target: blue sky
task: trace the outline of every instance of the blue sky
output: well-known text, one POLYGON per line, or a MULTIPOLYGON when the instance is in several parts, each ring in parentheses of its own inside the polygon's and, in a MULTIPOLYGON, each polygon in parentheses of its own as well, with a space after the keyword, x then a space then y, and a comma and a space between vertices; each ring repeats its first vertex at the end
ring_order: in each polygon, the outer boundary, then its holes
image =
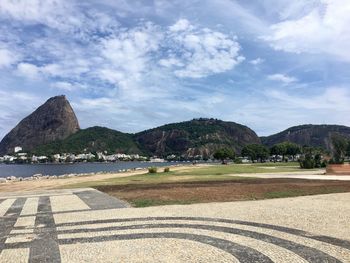
POLYGON ((170 1, 158 0, 148 1, 102 0, 79 1, 75 0, 0 0, 0 138, 50 96, 65 94, 70 101, 83 128, 95 125, 105 126, 126 132, 135 132, 167 123, 188 120, 199 117, 212 117, 244 124, 255 130, 260 135, 268 135, 295 125, 307 123, 324 123, 350 125, 350 18, 350 2, 343 0, 265 0, 253 1, 216 0, 170 1))

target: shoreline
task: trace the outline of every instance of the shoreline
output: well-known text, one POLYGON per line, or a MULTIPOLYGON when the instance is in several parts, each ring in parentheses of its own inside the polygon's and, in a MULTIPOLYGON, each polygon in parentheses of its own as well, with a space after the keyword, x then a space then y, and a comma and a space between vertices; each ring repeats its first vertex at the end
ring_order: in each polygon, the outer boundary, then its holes
POLYGON ((40 180, 46 180, 63 179, 77 177, 85 177, 98 175, 111 174, 118 174, 139 171, 146 171, 151 167, 163 168, 168 167, 176 167, 185 166, 185 164, 176 164, 172 165, 158 166, 157 165, 145 167, 140 167, 124 169, 120 169, 115 171, 102 171, 86 173, 67 173, 59 175, 47 175, 39 173, 27 177, 15 176, 0 177, 0 183, 17 182, 22 182, 40 180))
MULTIPOLYGON (((127 169, 123 171, 119 172, 104 172, 90 173, 88 174, 84 173, 78 174, 68 174, 64 176, 59 177, 50 179, 50 177, 43 176, 30 180, 7 180, 2 182, 0 177, 0 192, 27 191, 37 190, 42 189, 51 189, 60 188, 64 187, 64 185, 84 182, 88 179, 90 181, 101 181, 113 178, 125 177, 130 176, 144 174, 149 168, 136 168, 134 169, 127 169)), ((184 165, 176 164, 178 165, 163 166, 166 167, 170 167, 174 170, 186 169, 190 168, 206 166, 208 164, 198 164, 194 166, 191 164, 184 165)), ((162 168, 161 166, 157 166, 157 168, 162 168)))
POLYGON ((9 181, 21 181, 34 179, 31 177, 47 177, 51 178, 72 176, 78 174, 92 175, 98 173, 118 173, 133 170, 143 169, 155 166, 160 167, 182 165, 190 165, 190 162, 141 162, 137 161, 133 162, 128 162, 121 161, 117 162, 112 162, 80 163, 63 163, 33 164, 14 164, 10 165, 0 164, 0 183, 6 179, 9 181))

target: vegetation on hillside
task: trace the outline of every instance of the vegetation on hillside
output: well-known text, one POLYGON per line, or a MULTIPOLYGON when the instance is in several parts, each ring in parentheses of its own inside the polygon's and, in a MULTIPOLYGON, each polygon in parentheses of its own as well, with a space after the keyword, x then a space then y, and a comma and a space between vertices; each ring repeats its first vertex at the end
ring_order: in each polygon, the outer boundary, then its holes
MULTIPOLYGON (((135 134, 128 134, 102 127, 94 127, 82 130, 61 141, 56 141, 38 147, 30 153, 38 155, 45 155, 49 156, 58 153, 74 153, 103 152, 109 154, 118 153, 152 155, 163 157, 173 156, 184 159, 199 158, 214 158, 220 160, 230 159, 234 160, 236 155, 247 157, 253 162, 257 161, 262 162, 269 160, 274 161, 299 161, 302 168, 311 168, 325 166, 324 157, 331 158, 330 163, 342 163, 350 153, 350 139, 342 133, 330 133, 331 139, 328 143, 332 149, 328 151, 323 147, 318 147, 307 145, 301 145, 287 140, 271 145, 270 148, 260 143, 259 139, 253 131, 247 127, 236 123, 223 121, 215 119, 195 119, 191 121, 170 124, 135 134)), ((289 128, 290 135, 288 139, 295 138, 296 134, 304 136, 305 129, 312 129, 312 137, 310 141, 314 142, 325 136, 325 131, 336 128, 340 131, 345 132, 347 127, 324 125, 306 125, 289 128), (315 128, 320 127, 320 132, 315 128)))
POLYGON ((33 153, 43 155, 51 155, 57 153, 74 153, 93 152, 106 151, 110 154, 118 152, 123 153, 129 154, 133 154, 142 153, 138 146, 133 140, 132 135, 120 132, 103 127, 93 127, 81 130, 65 139, 61 141, 56 141, 49 144, 43 145, 33 150, 33 153))
POLYGON ((338 125, 313 125, 309 124, 307 125, 301 125, 292 127, 285 130, 276 134, 264 137, 261 137, 261 140, 264 145, 271 147, 276 144, 284 142, 291 142, 303 146, 315 147, 319 147, 323 148, 328 151, 332 151, 332 139, 334 135, 338 135, 350 141, 350 127, 338 125))
POLYGON ((211 156, 217 150, 225 147, 234 149, 235 152, 239 153, 246 144, 255 143, 260 143, 260 140, 257 136, 254 131, 245 126, 232 122, 227 122, 215 119, 206 119, 202 118, 184 122, 168 124, 160 127, 148 130, 135 134, 135 138, 144 151, 159 156, 167 156, 171 154, 179 155, 192 156, 201 155, 207 158, 211 156))

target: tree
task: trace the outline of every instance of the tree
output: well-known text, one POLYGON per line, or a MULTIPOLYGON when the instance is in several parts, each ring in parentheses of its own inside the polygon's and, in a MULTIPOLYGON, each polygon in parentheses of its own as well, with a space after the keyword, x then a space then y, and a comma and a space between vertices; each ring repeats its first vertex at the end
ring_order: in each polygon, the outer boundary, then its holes
POLYGON ((302 157, 298 160, 301 168, 304 169, 310 169, 317 168, 326 167, 327 163, 327 161, 322 157, 325 153, 324 149, 316 147, 303 146, 303 153, 302 157))
POLYGON ((344 158, 346 154, 347 150, 348 144, 347 140, 343 137, 339 135, 333 135, 332 138, 332 142, 334 150, 333 153, 333 163, 340 164, 341 164, 344 162, 344 158))
POLYGON ((346 151, 346 156, 349 157, 350 157, 350 141, 348 141, 348 145, 346 151))
POLYGON ((269 156, 269 149, 263 145, 259 144, 250 144, 243 147, 241 154, 243 156, 249 157, 253 163, 256 159, 257 160, 261 162, 265 161, 269 156))
POLYGON ((299 162, 301 168, 304 169, 311 169, 315 168, 315 163, 313 155, 310 153, 306 153, 308 154, 305 154, 304 158, 300 159, 299 162))
POLYGON ((233 149, 229 148, 221 148, 215 152, 213 156, 214 158, 222 161, 222 163, 224 163, 226 159, 231 159, 231 160, 235 159, 236 154, 235 153, 233 149))
POLYGON ((281 155, 283 160, 285 160, 285 156, 287 155, 292 157, 294 161, 296 155, 300 153, 301 153, 301 147, 298 145, 294 143, 290 142, 283 142, 281 143, 275 144, 271 149, 271 154, 276 155, 281 155))
MULTIPOLYGON (((278 155, 282 156, 282 160, 286 159, 285 158, 286 152, 287 154, 287 149, 285 144, 283 143, 280 143, 273 145, 271 149, 270 150, 271 154, 274 155, 278 155)), ((276 158, 275 159, 276 161, 276 158)))
POLYGON ((293 162, 295 159, 295 157, 296 155, 301 153, 301 147, 297 144, 290 142, 286 142, 286 154, 290 156, 292 156, 293 162))

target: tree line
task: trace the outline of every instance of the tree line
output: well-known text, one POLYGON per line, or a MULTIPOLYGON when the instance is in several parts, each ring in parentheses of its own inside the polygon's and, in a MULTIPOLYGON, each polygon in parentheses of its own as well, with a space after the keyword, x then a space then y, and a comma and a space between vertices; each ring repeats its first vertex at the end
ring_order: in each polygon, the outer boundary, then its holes
MULTIPOLYGON (((243 147, 240 155, 243 157, 247 157, 252 162, 266 162, 267 160, 275 162, 280 161, 286 162, 290 160, 299 162, 301 168, 307 169, 324 167, 329 163, 339 164, 344 163, 347 157, 350 158, 350 141, 338 135, 335 135, 331 137, 332 142, 332 151, 328 152, 324 149, 319 147, 301 146, 291 142, 284 142, 276 144, 269 148, 267 146, 260 144, 250 144, 243 147)), ((220 160, 224 163, 228 160, 235 160, 235 162, 240 162, 235 152, 232 148, 221 148, 214 153, 213 158, 220 160)))

